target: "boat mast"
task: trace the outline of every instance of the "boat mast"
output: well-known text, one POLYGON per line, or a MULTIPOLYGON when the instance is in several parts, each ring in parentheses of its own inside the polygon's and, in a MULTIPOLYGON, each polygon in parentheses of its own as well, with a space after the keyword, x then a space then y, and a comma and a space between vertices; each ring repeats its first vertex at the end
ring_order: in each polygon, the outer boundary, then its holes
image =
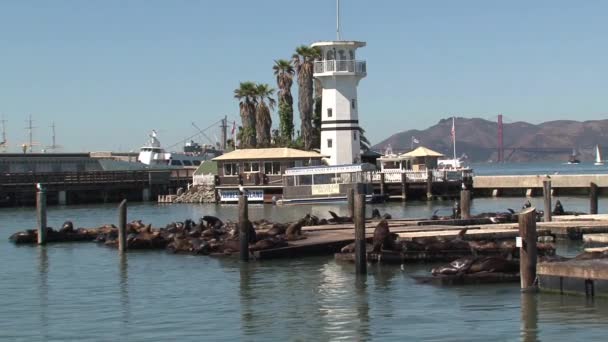
POLYGON ((456 143, 455 126, 455 118, 453 115, 452 128, 452 132, 451 130, 453 142, 453 157, 455 163, 456 161, 456 143))
POLYGON ((28 130, 29 140, 29 146, 28 146, 30 154, 32 152, 33 140, 33 128, 36 128, 31 124, 33 123, 31 114, 30 113, 29 118, 27 121, 28 125, 26 128, 28 130))
POLYGON ((7 120, 5 119, 4 118, 4 114, 1 121, 0 119, 0 121, 2 125, 2 140, 0 143, 1 148, 2 146, 3 152, 6 152, 7 143, 6 132, 6 124, 7 120))

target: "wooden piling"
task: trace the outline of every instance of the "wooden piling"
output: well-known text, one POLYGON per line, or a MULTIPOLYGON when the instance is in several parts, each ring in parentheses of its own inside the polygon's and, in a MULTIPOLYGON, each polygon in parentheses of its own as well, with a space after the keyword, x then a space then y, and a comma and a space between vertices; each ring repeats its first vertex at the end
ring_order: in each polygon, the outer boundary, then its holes
POLYGON ((592 182, 591 184, 590 182, 590 214, 598 214, 598 188, 596 184, 592 182))
POLYGON ((471 198, 470 194, 470 190, 461 190, 460 195, 460 215, 462 219, 470 219, 471 215, 470 214, 470 202, 471 198))
POLYGON ((521 287, 522 291, 533 290, 536 276, 537 252, 536 211, 534 207, 530 207, 521 211, 518 216, 519 230, 519 234, 521 239, 520 254, 520 269, 521 287))
POLYGON ((46 244, 47 240, 47 227, 46 204, 46 190, 40 189, 36 194, 37 223, 37 242, 40 246, 46 244))
POLYGON ((385 175, 384 173, 380 173, 380 193, 383 198, 385 195, 385 175))
POLYGON ((433 174, 431 169, 427 170, 427 177, 426 190, 426 194, 427 200, 432 200, 433 196, 432 192, 433 178, 433 174))
POLYGON ((123 199, 119 206, 118 233, 118 247, 119 253, 127 252, 127 200, 123 199))
POLYGON ((405 173, 401 173, 401 187, 402 201, 405 202, 407 198, 407 178, 405 173))
POLYGON ((355 238, 355 252, 356 274, 365 274, 367 265, 366 256, 367 252, 366 251, 365 226, 365 194, 356 194, 354 202, 354 206, 355 238))
POLYGON ((355 189, 353 188, 347 190, 347 201, 348 213, 349 217, 354 217, 354 203, 355 189))
POLYGON ((543 183, 544 208, 544 221, 547 222, 551 222, 552 218, 551 216, 552 214, 552 208, 551 201, 552 197, 551 192, 551 181, 549 180, 544 180, 543 183))
POLYGON ((240 249, 240 261, 249 261, 249 242, 250 238, 248 214, 248 196, 244 194, 239 196, 239 227, 240 249))

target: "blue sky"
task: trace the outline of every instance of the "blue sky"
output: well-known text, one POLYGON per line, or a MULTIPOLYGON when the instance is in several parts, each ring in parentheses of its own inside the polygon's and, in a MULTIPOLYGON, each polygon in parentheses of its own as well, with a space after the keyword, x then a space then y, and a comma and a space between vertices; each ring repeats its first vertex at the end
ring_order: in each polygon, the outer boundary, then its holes
MULTIPOLYGON (((191 121, 203 129, 226 115, 238 120, 238 106, 232 95, 239 82, 249 80, 276 84, 271 68, 274 59, 290 57, 297 45, 335 38, 335 0, 292 1, 288 0, 158 1, 151 0, 55 1, 0 0, 0 112, 7 119, 8 139, 14 152, 27 138, 25 119, 31 113, 35 124, 34 140, 46 146, 51 142, 51 121, 57 124, 58 142, 67 151, 112 150, 137 150, 151 129, 156 128, 164 145, 170 145, 196 133, 191 121)), ((359 51, 358 57, 368 61, 368 76, 359 85, 360 122, 373 143, 401 130, 425 128, 450 115, 490 118, 501 112, 511 121, 539 122, 556 119, 592 120, 607 118, 606 100, 608 93, 608 32, 605 21, 608 5, 606 1, 466 1, 342 0, 342 38, 366 41, 369 45, 359 51)))

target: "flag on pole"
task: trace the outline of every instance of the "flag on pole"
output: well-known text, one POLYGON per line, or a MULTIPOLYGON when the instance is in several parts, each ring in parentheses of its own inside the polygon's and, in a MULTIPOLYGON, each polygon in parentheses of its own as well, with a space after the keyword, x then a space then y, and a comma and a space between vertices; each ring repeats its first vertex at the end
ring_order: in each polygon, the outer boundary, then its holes
POLYGON ((451 138, 454 143, 455 141, 455 118, 453 117, 452 123, 451 134, 451 138))
POLYGON ((412 136, 412 143, 419 144, 420 142, 416 137, 412 136))

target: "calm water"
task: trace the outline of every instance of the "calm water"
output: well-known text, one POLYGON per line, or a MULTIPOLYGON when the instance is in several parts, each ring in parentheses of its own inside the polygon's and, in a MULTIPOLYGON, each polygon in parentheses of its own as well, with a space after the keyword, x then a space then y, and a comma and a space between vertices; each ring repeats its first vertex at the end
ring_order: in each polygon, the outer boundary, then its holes
MULTIPOLYGON (((584 298, 552 295, 521 296, 517 284, 468 287, 439 287, 416 284, 409 275, 427 272, 434 265, 371 266, 367 277, 356 279, 353 265, 337 263, 330 257, 254 262, 244 265, 235 260, 165 254, 161 251, 133 252, 122 258, 114 250, 93 244, 54 244, 46 247, 16 246, 6 240, 16 230, 33 227, 35 222, 33 209, 0 209, 0 308, 0 338, 4 340, 102 340, 106 341, 189 340, 227 341, 250 340, 322 341, 327 340, 427 340, 431 341, 512 340, 601 340, 608 334, 608 302, 601 300, 589 301, 584 298)), ((208 214, 236 218, 236 206, 138 204, 129 207, 129 219, 140 219, 160 227, 171 221, 195 218, 208 214)), ((66 219, 72 219, 77 226, 95 226, 116 221, 116 205, 49 207, 49 225, 58 226, 66 219)), ((280 207, 251 205, 251 216, 285 220, 296 219, 309 212, 325 217, 327 209, 345 213, 345 208, 339 205, 280 207)), ((436 210, 450 211, 451 202, 416 203, 383 205, 378 208, 399 217, 426 217, 436 210)), ((478 212, 520 207, 524 199, 519 198, 475 199, 472 211, 478 212)), ((586 198, 560 198, 568 210, 586 210, 586 198)), ((559 246, 561 254, 575 254, 581 247, 573 244, 559 246)), ((600 212, 607 204, 605 199, 600 199, 600 212)), ((541 206, 541 199, 534 199, 535 204, 541 206)))

